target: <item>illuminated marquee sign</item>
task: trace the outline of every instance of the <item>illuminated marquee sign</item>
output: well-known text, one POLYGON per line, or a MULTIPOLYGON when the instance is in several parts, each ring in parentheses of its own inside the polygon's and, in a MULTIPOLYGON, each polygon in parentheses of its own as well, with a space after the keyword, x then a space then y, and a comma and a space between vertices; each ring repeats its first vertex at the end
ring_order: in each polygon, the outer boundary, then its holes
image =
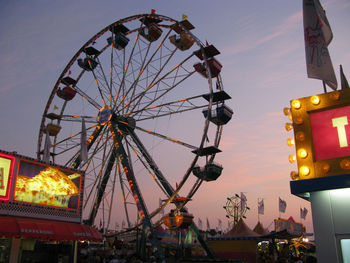
POLYGON ((291 101, 291 116, 292 114, 297 159, 300 179, 308 179, 327 176, 346 174, 350 173, 350 88, 345 90, 335 91, 318 95, 297 99, 291 101))
POLYGON ((60 166, 46 164, 34 159, 10 153, 0 151, 0 200, 6 202, 0 203, 0 214, 19 216, 25 216, 49 219, 57 219, 74 222, 80 222, 82 214, 82 205, 83 195, 84 175, 81 171, 75 170, 60 166))
POLYGON ((277 219, 274 220, 275 226, 275 231, 277 232, 281 231, 286 230, 289 234, 299 236, 303 235, 306 231, 306 229, 304 225, 300 223, 295 222, 294 218, 292 217, 291 217, 288 219, 289 220, 280 218, 276 220, 277 219))
POLYGON ((12 177, 15 163, 15 159, 13 156, 6 154, 0 152, 0 200, 4 201, 8 201, 10 196, 10 190, 12 181, 12 177))
POLYGON ((344 107, 322 111, 320 112, 310 113, 310 121, 312 133, 314 149, 315 159, 316 161, 349 156, 350 156, 350 126, 349 128, 350 120, 350 106, 346 106, 344 107))

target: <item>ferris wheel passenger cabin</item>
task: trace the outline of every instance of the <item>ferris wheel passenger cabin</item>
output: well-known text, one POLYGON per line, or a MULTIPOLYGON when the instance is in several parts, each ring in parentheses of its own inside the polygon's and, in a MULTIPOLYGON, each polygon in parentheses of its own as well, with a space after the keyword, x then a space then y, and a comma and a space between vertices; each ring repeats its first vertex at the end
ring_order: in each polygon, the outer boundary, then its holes
POLYGON ((182 51, 187 50, 193 46, 194 40, 186 31, 181 30, 181 27, 183 27, 187 30, 191 30, 195 28, 187 19, 175 24, 174 23, 173 30, 179 35, 173 35, 169 37, 170 42, 182 51))
MULTIPOLYGON (((187 229, 193 222, 193 215, 189 213, 183 209, 171 209, 169 213, 165 216, 161 218, 165 226, 166 225, 169 229, 173 230, 178 229, 187 229)), ((175 197, 172 202, 172 203, 176 204, 177 207, 181 206, 186 202, 192 200, 185 197, 175 197)))
POLYGON ((202 167, 198 166, 195 166, 192 171, 195 176, 205 181, 214 181, 221 175, 223 168, 221 165, 214 163, 209 163, 202 167))
MULTIPOLYGON (((121 50, 125 48, 128 45, 129 41, 129 37, 128 39, 126 35, 129 31, 129 29, 123 25, 121 24, 118 25, 113 27, 109 30, 114 34, 113 43, 113 47, 117 49, 117 50, 121 50)), ((107 40, 107 41, 110 46, 112 43, 112 37, 108 37, 107 40)))
POLYGON ((150 42, 154 42, 154 41, 158 40, 161 35, 163 31, 162 30, 162 29, 156 24, 160 22, 160 20, 149 17, 146 17, 139 20, 144 23, 145 27, 144 25, 139 31, 140 35, 141 35, 147 40, 150 42))

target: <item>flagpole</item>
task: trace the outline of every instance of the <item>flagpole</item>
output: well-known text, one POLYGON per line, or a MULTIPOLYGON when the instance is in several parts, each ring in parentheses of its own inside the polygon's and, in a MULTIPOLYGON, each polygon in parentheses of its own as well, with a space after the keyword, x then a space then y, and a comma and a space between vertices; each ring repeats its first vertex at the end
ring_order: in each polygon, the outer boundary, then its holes
POLYGON ((258 222, 260 222, 259 209, 259 197, 258 200, 258 222))
POLYGON ((324 80, 322 80, 323 85, 324 93, 327 93, 326 85, 324 80))

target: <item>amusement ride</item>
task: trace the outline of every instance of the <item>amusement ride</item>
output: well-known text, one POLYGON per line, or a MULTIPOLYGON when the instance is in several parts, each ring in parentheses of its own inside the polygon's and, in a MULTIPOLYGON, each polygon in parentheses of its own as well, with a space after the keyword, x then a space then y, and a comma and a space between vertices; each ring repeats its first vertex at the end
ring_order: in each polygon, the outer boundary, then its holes
POLYGON ((154 225, 160 221, 154 216, 164 213, 162 222, 170 228, 184 228, 191 227, 197 234, 199 241, 210 257, 211 252, 196 227, 186 206, 203 182, 214 181, 220 176, 223 168, 220 164, 214 162, 215 157, 220 151, 219 146, 224 126, 231 119, 233 112, 225 103, 230 97, 225 91, 220 73, 222 66, 216 58, 220 53, 214 45, 201 42, 193 33, 194 26, 185 18, 180 21, 155 13, 153 9, 150 14, 140 14, 121 19, 107 26, 90 38, 74 55, 63 70, 54 86, 46 104, 39 131, 37 149, 37 157, 43 160, 46 136, 50 137, 51 145, 49 156, 52 163, 84 171, 85 179, 82 209, 84 224, 96 225, 103 220, 104 229, 113 229, 116 216, 125 218, 124 232, 140 227, 157 253, 161 253, 159 241, 154 232, 154 225))

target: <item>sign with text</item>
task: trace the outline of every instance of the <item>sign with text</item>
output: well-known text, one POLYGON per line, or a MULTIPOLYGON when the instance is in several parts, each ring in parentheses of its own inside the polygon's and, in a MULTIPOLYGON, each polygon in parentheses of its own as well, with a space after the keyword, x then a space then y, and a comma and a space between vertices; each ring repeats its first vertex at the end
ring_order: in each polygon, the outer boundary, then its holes
POLYGON ((296 158, 298 166, 298 179, 309 179, 335 175, 350 174, 350 89, 341 90, 297 99, 291 101, 291 112, 293 123, 294 137, 296 152, 296 158))
POLYGON ((310 120, 313 140, 315 159, 316 161, 321 160, 350 156, 350 106, 346 106, 344 107, 322 111, 320 112, 310 113, 310 120))
POLYGON ((283 218, 276 219, 274 220, 275 226, 275 231, 277 232, 285 230, 290 234, 295 236, 299 236, 303 235, 306 231, 306 229, 304 225, 300 223, 295 222, 294 218, 292 217, 288 218, 290 219, 281 219, 283 218))

